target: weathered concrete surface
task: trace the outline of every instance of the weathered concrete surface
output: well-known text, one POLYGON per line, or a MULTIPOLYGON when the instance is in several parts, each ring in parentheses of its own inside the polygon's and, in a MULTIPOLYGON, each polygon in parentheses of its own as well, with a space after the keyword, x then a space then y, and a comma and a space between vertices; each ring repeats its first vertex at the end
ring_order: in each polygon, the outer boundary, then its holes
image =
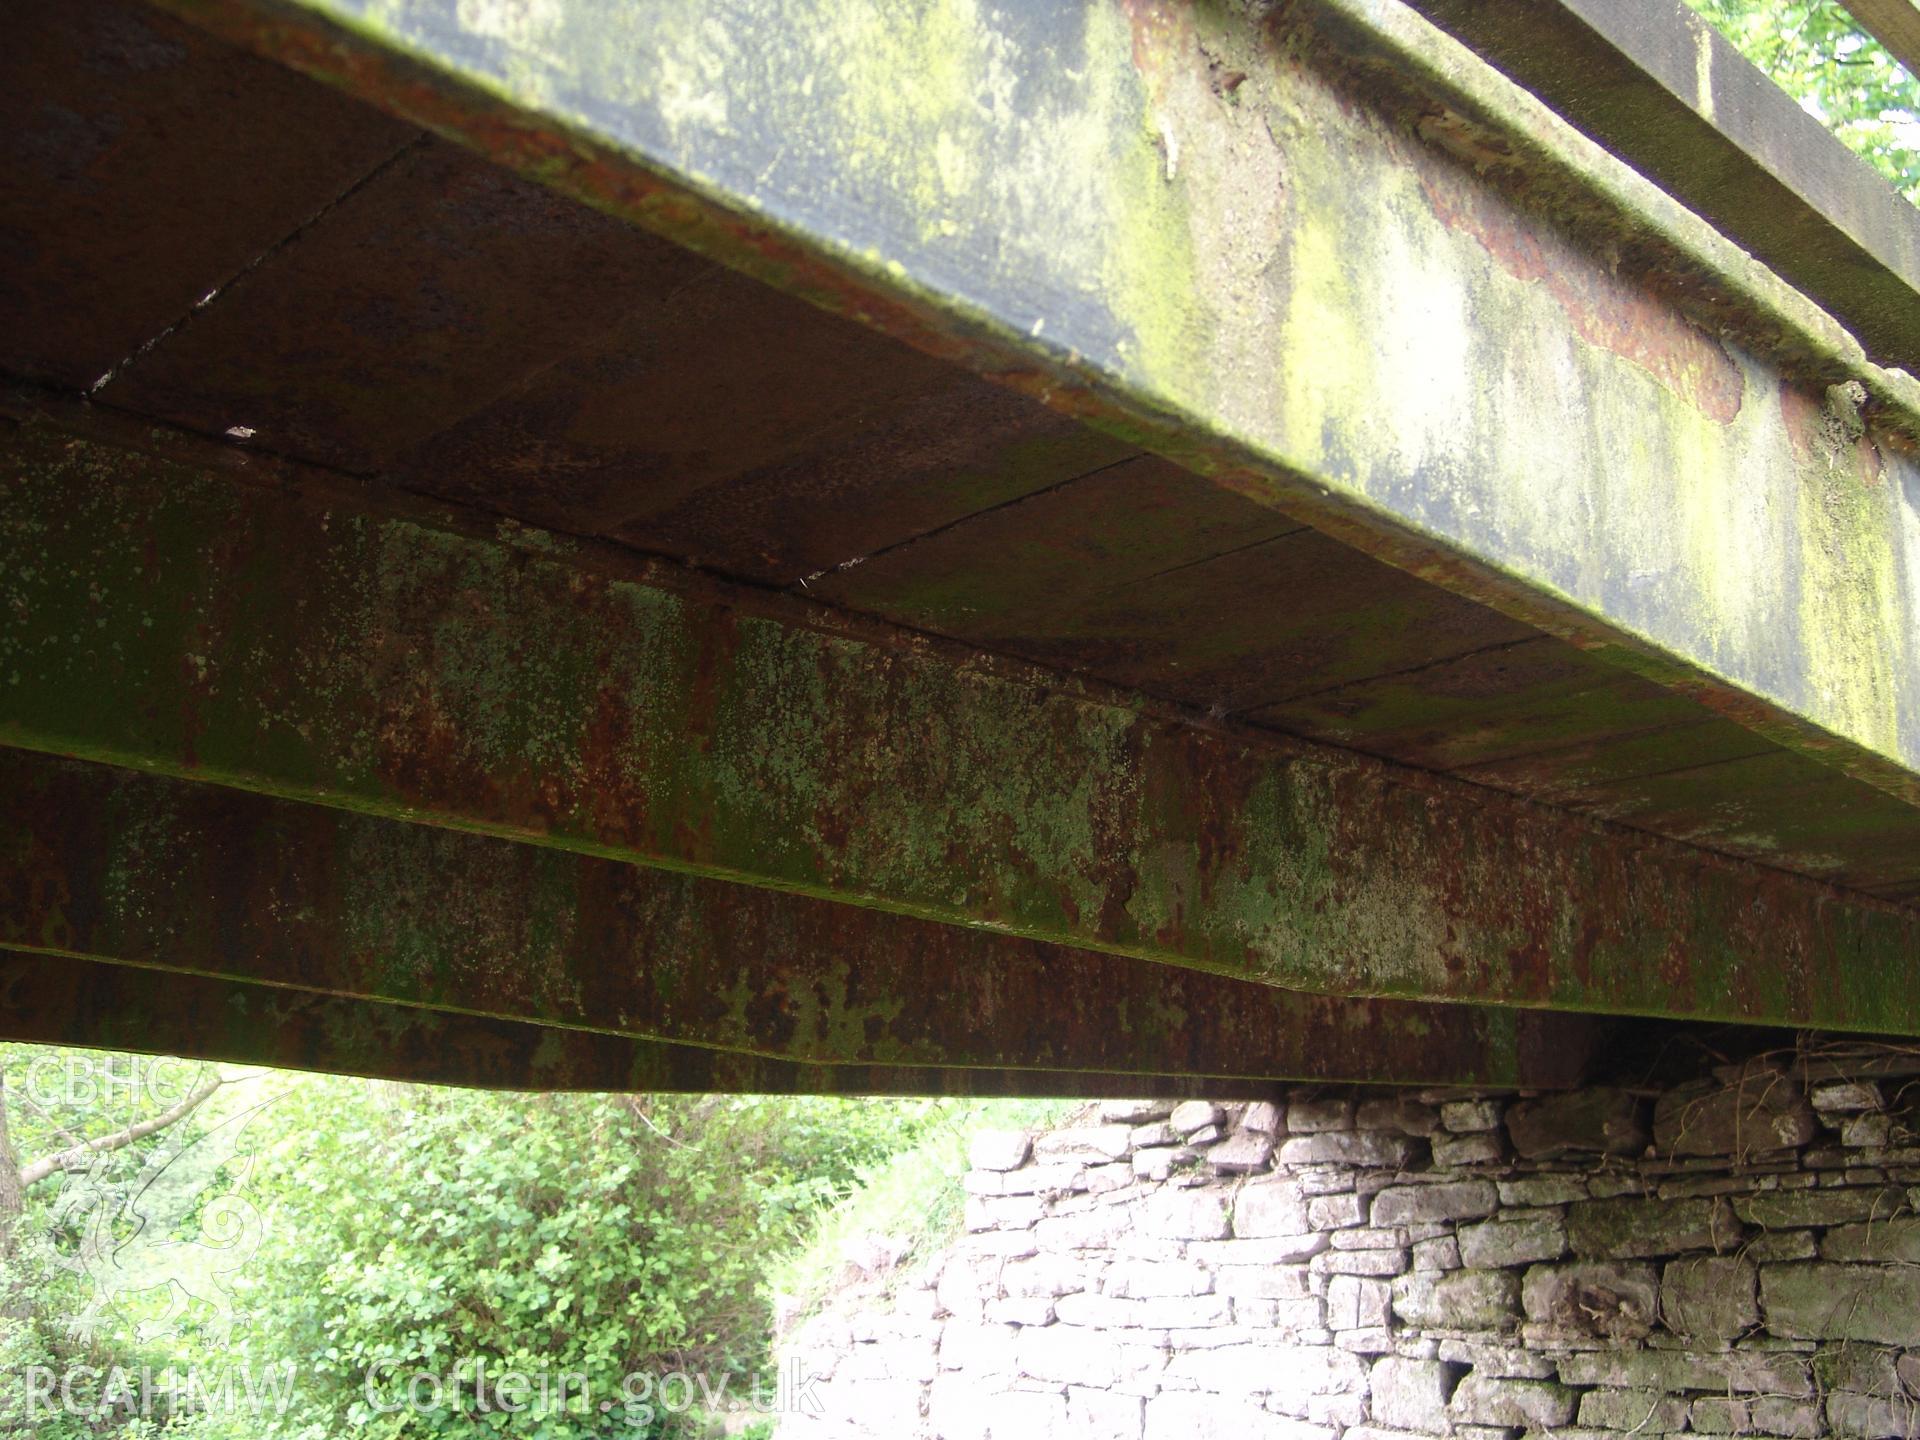
MULTIPOLYGON (((1915 372, 1920 359, 1920 213, 1700 16, 1674 0, 1412 0, 1410 4, 1555 108, 1581 129, 1686 203, 1835 315, 1886 363, 1915 372)), ((1878 0, 1881 12, 1920 29, 1920 14, 1909 0, 1878 0)))
POLYGON ((425 0, 168 0, 171 8, 698 248, 1087 414, 1402 565, 1617 658, 1901 795, 1920 798, 1920 483, 1913 384, 1870 366, 1842 328, 1696 218, 1408 11, 1385 0, 1320 0, 1259 23, 1233 7, 1136 0, 904 7, 868 0, 518 5, 425 0))
POLYGON ((1202 725, 1015 666, 949 656, 927 643, 510 526, 481 535, 429 510, 243 481, 30 425, 15 434, 0 490, 0 601, 0 743, 399 819, 433 824, 1323 993, 1910 1031, 1920 1029, 1909 973, 1920 916, 1825 887, 1331 750, 1202 725))
POLYGON ((0 944, 19 950, 289 987, 360 1000, 743 1052, 786 1062, 1043 1071, 1563 1086, 1577 1082, 1601 1037, 1584 1016, 1319 996, 794 895, 81 763, 0 750, 0 944))

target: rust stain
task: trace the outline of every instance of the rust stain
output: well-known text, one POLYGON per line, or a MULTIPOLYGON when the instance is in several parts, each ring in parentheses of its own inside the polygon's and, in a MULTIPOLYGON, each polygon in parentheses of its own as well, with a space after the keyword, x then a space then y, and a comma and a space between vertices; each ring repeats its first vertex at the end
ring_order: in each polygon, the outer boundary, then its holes
POLYGON ((1563 240, 1541 227, 1523 224, 1517 214, 1496 203, 1479 187, 1443 182, 1431 171, 1422 171, 1421 184, 1433 214, 1450 229, 1471 235, 1497 264, 1520 281, 1541 285, 1560 307, 1575 330, 1588 343, 1607 350, 1644 369, 1672 393, 1724 426, 1739 415, 1744 395, 1744 377, 1716 339, 1663 302, 1615 276, 1601 272, 1563 240))
POLYGON ((1850 437, 1839 428, 1832 414, 1816 395, 1786 379, 1779 386, 1779 399, 1783 425, 1791 450, 1802 466, 1819 460, 1837 466, 1848 452, 1852 455, 1848 467, 1869 488, 1883 483, 1885 463, 1871 431, 1850 437))

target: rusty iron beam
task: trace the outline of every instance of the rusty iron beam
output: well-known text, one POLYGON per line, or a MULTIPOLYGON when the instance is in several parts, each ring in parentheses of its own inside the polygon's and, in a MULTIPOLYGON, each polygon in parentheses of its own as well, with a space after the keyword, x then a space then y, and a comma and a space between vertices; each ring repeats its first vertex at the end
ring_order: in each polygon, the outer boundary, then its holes
POLYGON ((570 0, 542 6, 467 6, 452 0, 160 0, 167 9, 604 208, 1094 421, 1386 559, 1693 695, 1762 734, 1920 804, 1920 384, 1872 364, 1844 326, 1646 178, 1396 0, 1312 0, 1275 9, 1133 0, 901 7, 884 0, 570 0))
POLYGON ((0 946, 0 1038, 404 1081, 500 1090, 1019 1097, 1268 1098, 1276 1092, 1272 1082, 1194 1075, 1108 1074, 899 1065, 819 1065, 488 1017, 352 999, 320 993, 19 951, 0 946))
POLYGON ((1332 749, 1214 725, 1027 668, 510 525, 362 497, 259 466, 262 484, 30 421, 15 428, 0 478, 0 744, 525 842, 1320 993, 1916 1033, 1920 1000, 1907 981, 1920 946, 1920 915, 1829 887, 1332 749))
POLYGON ((0 751, 0 943, 22 951, 171 970, 428 1009, 741 1052, 788 1062, 1425 1084, 1492 1083, 1553 1087, 1578 1083, 1597 1036, 1588 1017, 1318 996, 772 891, 16 751, 0 751))

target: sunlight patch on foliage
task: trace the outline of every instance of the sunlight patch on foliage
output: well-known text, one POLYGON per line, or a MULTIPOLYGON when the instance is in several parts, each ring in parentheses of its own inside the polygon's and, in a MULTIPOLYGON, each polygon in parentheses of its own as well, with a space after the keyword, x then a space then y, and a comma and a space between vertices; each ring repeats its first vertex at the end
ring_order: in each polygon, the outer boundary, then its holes
POLYGON ((1836 0, 1687 0, 1692 7, 1730 39, 1744 55, 1916 204, 1920 204, 1920 85, 1876 40, 1864 33, 1836 0))

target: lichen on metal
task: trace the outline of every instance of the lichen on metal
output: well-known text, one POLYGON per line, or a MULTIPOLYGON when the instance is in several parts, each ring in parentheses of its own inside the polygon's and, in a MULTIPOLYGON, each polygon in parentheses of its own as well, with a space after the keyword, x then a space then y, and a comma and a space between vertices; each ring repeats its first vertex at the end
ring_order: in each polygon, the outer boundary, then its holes
POLYGON ((1827 315, 1439 32, 1392 0, 1328 0, 1282 8, 1144 0, 884 3, 880 0, 505 3, 497 0, 167 0, 175 9, 583 196, 798 291, 1029 388, 1403 566, 1599 651, 1898 795, 1920 800, 1920 411, 1911 380, 1873 367, 1827 315), (1850 380, 1870 397, 1858 445, 1806 458, 1793 445, 1791 412, 1850 380))
POLYGON ((857 623, 787 599, 731 590, 509 525, 489 534, 408 502, 251 484, 33 424, 15 433, 0 488, 0 552, 19 558, 0 577, 0 744, 452 828, 1320 993, 1915 1032, 1920 1018, 1907 976, 1920 916, 1819 885, 1332 750, 1192 722, 1174 712, 857 623))
POLYGON ((1272 1083, 1189 1075, 802 1063, 754 1055, 427 1008, 344 998, 321 992, 31 953, 0 947, 0 1040, 68 1045, 478 1088, 576 1091, 1126 1097, 1142 1095, 1265 1098, 1272 1083))
POLYGON ((72 761, 0 751, 0 787, 11 801, 0 823, 0 944, 28 953, 184 973, 358 1000, 754 1055, 784 1063, 1416 1083, 1566 1085, 1578 1080, 1594 1028, 1576 1016, 1316 996, 781 893, 72 761))

